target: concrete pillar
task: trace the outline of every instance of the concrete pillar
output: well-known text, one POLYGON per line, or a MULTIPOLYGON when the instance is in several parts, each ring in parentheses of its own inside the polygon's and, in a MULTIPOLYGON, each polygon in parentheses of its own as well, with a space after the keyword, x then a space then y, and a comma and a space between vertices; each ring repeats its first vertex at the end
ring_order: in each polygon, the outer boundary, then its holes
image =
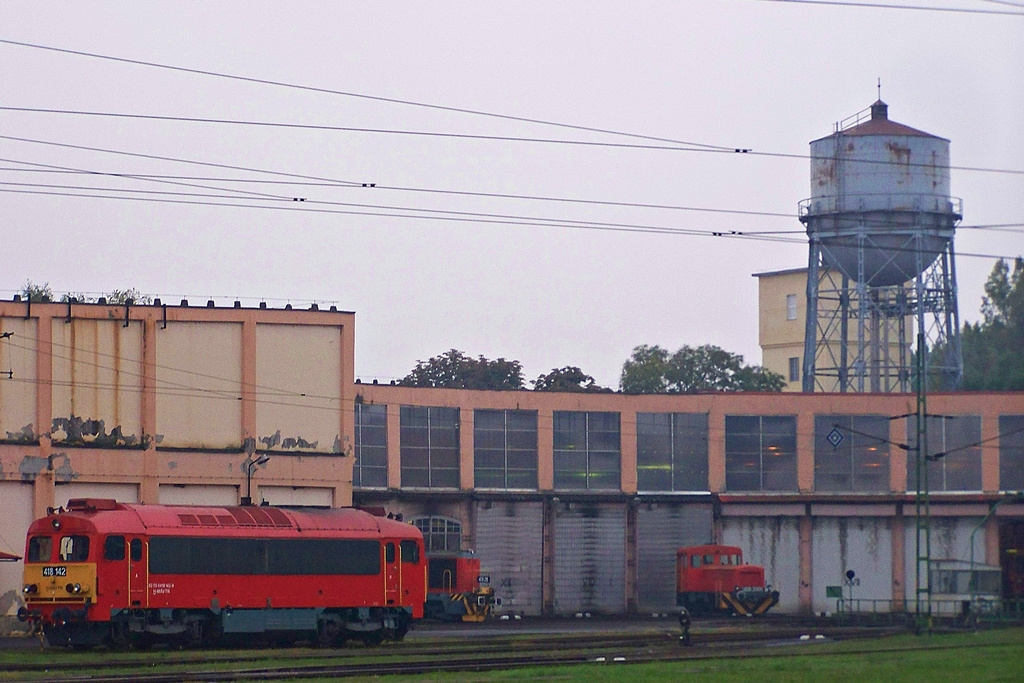
POLYGON ((799 540, 800 554, 799 587, 799 603, 801 612, 808 613, 813 611, 812 581, 813 561, 813 520, 809 513, 799 517, 799 540))

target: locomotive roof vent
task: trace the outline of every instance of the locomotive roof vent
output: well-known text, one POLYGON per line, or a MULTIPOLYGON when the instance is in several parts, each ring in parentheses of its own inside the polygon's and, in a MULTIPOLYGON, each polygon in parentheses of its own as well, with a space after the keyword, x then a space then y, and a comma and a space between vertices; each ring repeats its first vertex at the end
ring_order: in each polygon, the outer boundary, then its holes
POLYGON ((88 498, 79 498, 77 499, 69 499, 67 507, 67 511, 85 512, 108 511, 116 510, 118 506, 116 500, 112 499, 88 498))

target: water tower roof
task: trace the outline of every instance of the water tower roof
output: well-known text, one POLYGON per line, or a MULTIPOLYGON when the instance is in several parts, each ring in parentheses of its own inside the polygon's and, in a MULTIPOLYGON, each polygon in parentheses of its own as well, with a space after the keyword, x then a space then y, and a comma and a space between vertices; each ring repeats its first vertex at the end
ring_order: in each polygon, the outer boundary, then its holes
POLYGON ((938 139, 942 138, 888 119, 888 105, 880 99, 870 106, 871 118, 863 122, 845 129, 826 137, 845 136, 911 136, 938 139))

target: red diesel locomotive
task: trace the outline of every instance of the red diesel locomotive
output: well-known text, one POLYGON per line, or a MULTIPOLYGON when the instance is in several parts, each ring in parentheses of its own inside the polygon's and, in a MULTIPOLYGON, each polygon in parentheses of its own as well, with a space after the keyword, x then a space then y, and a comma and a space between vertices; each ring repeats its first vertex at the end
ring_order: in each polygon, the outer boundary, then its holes
POLYGON ((695 615, 707 614, 715 611, 728 612, 748 616, 765 613, 778 602, 779 593, 765 584, 765 568, 744 563, 741 548, 732 546, 704 545, 682 548, 677 551, 677 605, 682 606, 695 615))
POLYGON ((480 560, 470 552, 431 552, 428 557, 428 593, 424 611, 426 618, 468 622, 481 622, 491 615, 494 607, 500 604, 500 599, 494 596, 494 590, 489 584, 489 577, 483 580, 480 573, 480 560))
POLYGON ((403 638, 414 619, 422 618, 426 591, 426 566, 422 535, 414 526, 356 509, 287 509, 260 506, 208 507, 121 504, 109 499, 75 499, 30 526, 27 539, 23 591, 25 604, 18 617, 41 628, 51 644, 78 646, 143 646, 160 641, 196 645, 228 640, 268 638, 282 642, 314 637, 321 645, 338 645, 351 638, 371 644, 403 638))

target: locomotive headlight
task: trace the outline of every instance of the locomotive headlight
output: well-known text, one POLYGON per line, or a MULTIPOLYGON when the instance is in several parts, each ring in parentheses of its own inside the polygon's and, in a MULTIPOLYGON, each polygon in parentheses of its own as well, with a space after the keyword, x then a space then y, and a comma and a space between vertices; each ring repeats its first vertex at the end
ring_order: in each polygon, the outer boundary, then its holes
POLYGON ((65 588, 68 593, 76 594, 82 592, 82 588, 81 584, 77 583, 68 583, 65 588))
POLYGON ((55 518, 51 522, 52 527, 55 529, 60 529, 61 525, 61 524, 60 520, 55 518))
POLYGON ((30 595, 30 594, 34 594, 38 592, 38 584, 26 584, 23 588, 23 593, 30 595))

